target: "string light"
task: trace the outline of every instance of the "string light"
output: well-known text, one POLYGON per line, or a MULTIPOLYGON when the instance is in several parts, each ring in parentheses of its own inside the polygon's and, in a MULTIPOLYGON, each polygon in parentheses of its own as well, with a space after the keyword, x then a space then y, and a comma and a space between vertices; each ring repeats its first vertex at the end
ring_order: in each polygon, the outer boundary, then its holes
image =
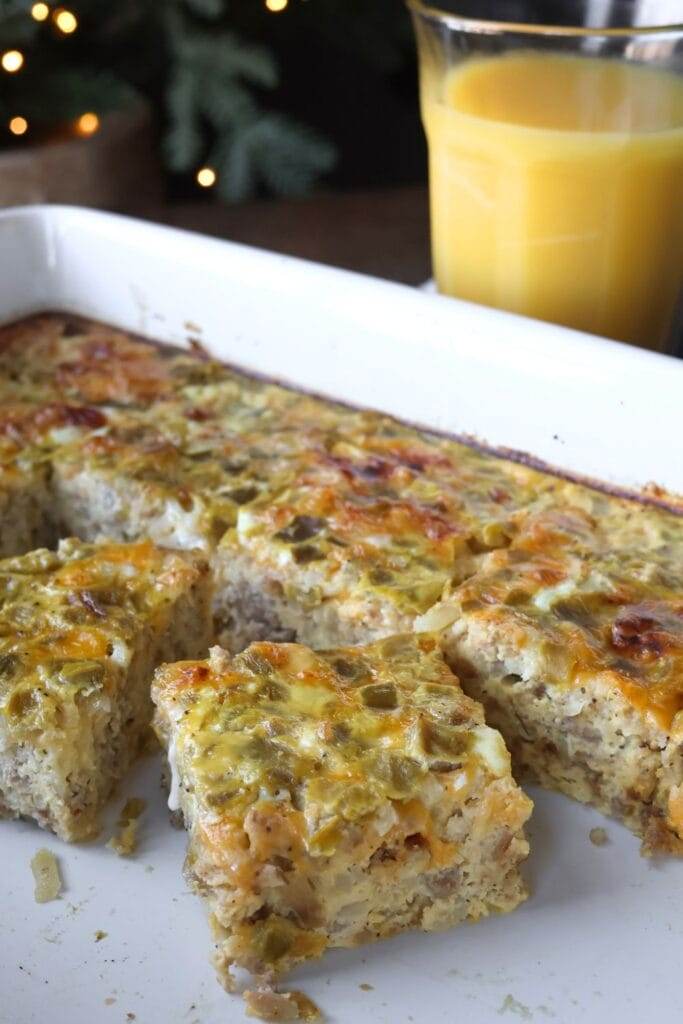
POLYGON ((76 122, 76 129, 78 133, 83 136, 90 136, 99 130, 100 122, 98 115, 92 112, 86 112, 79 117, 76 122))
POLYGON ((196 180, 199 185, 204 188, 210 188, 216 183, 217 175, 213 168, 206 166, 198 170, 196 176, 196 180))
POLYGON ((23 54, 18 50, 8 50, 3 53, 0 62, 4 70, 9 73, 14 73, 20 70, 24 62, 23 54))
POLYGON ((19 136, 24 135, 28 129, 28 122, 23 116, 14 116, 9 122, 9 129, 12 134, 19 136))
POLYGON ((53 19, 58 29, 64 34, 71 34, 76 30, 78 23, 76 16, 71 11, 64 8, 59 8, 54 12, 53 19))
POLYGON ((30 14, 35 20, 41 22, 46 20, 49 15, 49 8, 47 4, 43 2, 37 2, 32 5, 30 14))
POLYGON ((289 0, 265 0, 265 5, 268 10, 272 12, 280 12, 284 10, 288 5, 289 0))

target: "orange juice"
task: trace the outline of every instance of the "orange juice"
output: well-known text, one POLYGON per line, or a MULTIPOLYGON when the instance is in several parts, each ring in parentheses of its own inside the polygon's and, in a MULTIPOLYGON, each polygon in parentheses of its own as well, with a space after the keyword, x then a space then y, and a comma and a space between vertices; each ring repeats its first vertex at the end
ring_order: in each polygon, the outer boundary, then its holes
POLYGON ((448 72, 445 81, 426 68, 423 83, 423 117, 429 142, 433 261, 438 288, 445 293, 655 349, 664 349, 683 280, 683 80, 671 73, 614 60, 517 51, 501 57, 470 59, 448 72))

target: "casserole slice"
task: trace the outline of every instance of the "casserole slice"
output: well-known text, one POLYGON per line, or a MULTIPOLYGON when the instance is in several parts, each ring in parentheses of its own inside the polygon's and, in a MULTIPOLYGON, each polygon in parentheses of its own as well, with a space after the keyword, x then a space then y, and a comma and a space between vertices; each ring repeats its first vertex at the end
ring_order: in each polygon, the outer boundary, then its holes
POLYGON ((413 928, 433 931, 516 907, 527 895, 518 867, 529 851, 523 828, 533 806, 511 778, 509 755, 499 734, 485 725, 481 707, 462 693, 457 678, 447 669, 434 636, 403 635, 368 646, 315 652, 298 644, 255 643, 235 658, 215 646, 209 659, 162 666, 154 678, 155 728, 168 752, 172 781, 169 806, 181 810, 190 836, 186 865, 187 880, 208 904, 217 945, 217 968, 228 988, 233 964, 248 970, 267 983, 301 962, 321 955, 326 948, 354 946, 413 928))
POLYGON ((150 681, 153 670, 162 660, 199 655, 208 648, 211 627, 209 571, 205 561, 195 554, 166 551, 149 543, 88 545, 72 539, 61 541, 56 552, 42 549, 0 562, 0 816, 30 818, 67 840, 83 840, 97 833, 99 809, 134 758, 151 720, 150 681))
POLYGON ((440 629, 446 658, 459 674, 466 692, 483 703, 488 721, 504 735, 516 767, 527 776, 620 819, 643 840, 643 853, 683 853, 683 588, 682 583, 683 521, 672 513, 613 501, 600 521, 592 520, 581 508, 570 504, 530 516, 510 548, 490 553, 480 570, 416 623, 416 629, 440 629), (642 535, 640 548, 623 542, 634 534, 642 535))
POLYGON ((444 589, 472 575, 486 552, 509 544, 525 503, 544 500, 562 482, 511 462, 489 457, 459 444, 420 433, 379 415, 368 413, 350 416, 320 449, 309 448, 308 461, 297 466, 286 486, 238 510, 235 528, 226 533, 215 555, 216 604, 225 606, 223 644, 236 652, 258 632, 258 616, 262 616, 261 637, 278 625, 290 630, 303 642, 317 648, 366 642, 413 629, 414 619, 440 600, 444 589))

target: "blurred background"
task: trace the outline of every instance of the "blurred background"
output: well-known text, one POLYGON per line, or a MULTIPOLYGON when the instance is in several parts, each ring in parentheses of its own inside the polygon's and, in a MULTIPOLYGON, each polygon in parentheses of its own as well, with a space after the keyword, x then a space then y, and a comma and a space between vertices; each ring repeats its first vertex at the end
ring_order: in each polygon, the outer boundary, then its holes
POLYGON ((401 0, 69 0, 67 5, 21 0, 0 0, 0 206, 45 201, 75 203, 121 211, 409 282, 424 280, 429 274, 425 147, 419 121, 414 43, 409 18, 401 0))

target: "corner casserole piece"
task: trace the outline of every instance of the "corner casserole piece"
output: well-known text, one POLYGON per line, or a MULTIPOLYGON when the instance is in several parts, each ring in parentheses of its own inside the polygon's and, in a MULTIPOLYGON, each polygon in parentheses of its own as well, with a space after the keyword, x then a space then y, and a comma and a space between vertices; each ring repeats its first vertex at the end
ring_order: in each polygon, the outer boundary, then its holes
POLYGON ((149 543, 88 545, 70 538, 61 542, 56 552, 42 549, 0 562, 0 816, 31 818, 66 840, 83 840, 97 833, 99 808, 134 759, 151 719, 150 682, 153 670, 162 660, 196 655, 207 649, 211 631, 209 570, 205 561, 196 555, 163 550, 149 543))
POLYGON ((191 838, 185 867, 188 881, 208 902, 217 943, 216 964, 228 988, 233 963, 267 983, 302 961, 320 956, 326 948, 354 946, 412 928, 434 930, 516 907, 527 895, 517 868, 529 851, 522 829, 533 806, 511 778, 509 755, 499 734, 485 725, 481 707, 465 696, 441 656, 437 638, 404 634, 369 646, 316 652, 298 644, 255 643, 233 659, 220 647, 212 647, 210 660, 161 666, 154 678, 155 729, 167 749, 173 779, 169 804, 181 809, 191 838))
POLYGON ((619 506, 614 502, 600 521, 569 500, 562 508, 530 515, 509 548, 490 553, 478 572, 417 621, 417 628, 440 629, 446 657, 461 675, 464 690, 484 704, 488 721, 503 733, 518 770, 530 778, 617 817, 643 839, 643 853, 683 853, 683 590, 681 579, 680 521, 657 510, 641 508, 633 523, 613 515, 619 506), (650 547, 617 548, 627 530, 642 532, 648 522, 656 527, 650 547))

